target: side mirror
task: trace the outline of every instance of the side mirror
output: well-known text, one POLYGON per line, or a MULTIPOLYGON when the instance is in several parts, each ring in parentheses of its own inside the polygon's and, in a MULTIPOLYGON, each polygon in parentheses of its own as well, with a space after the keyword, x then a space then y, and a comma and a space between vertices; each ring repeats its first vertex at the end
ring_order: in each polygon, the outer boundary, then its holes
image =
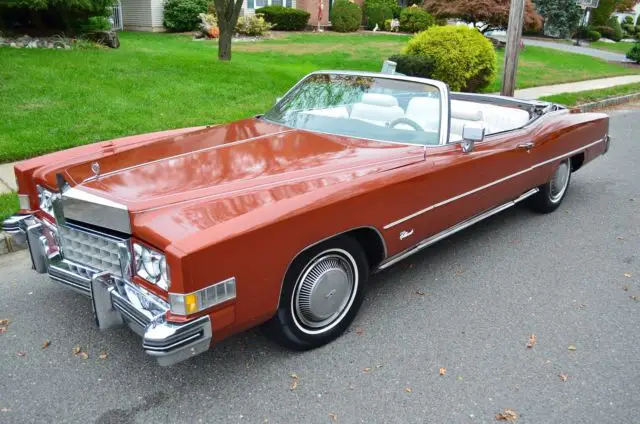
POLYGON ((464 125, 463 130, 462 136, 463 140, 461 144, 463 152, 468 153, 473 151, 475 142, 480 142, 484 140, 485 132, 485 127, 483 123, 477 122, 469 122, 464 125))
POLYGON ((275 102, 274 105, 280 102, 282 98, 283 97, 277 97, 275 102))

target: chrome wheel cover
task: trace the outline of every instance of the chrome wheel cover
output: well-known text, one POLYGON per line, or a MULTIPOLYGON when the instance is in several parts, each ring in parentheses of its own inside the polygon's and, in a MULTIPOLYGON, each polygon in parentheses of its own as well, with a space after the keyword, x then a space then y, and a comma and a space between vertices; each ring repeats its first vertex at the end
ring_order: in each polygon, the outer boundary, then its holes
POLYGON ((549 190, 549 194, 551 202, 556 203, 562 198, 567 188, 569 180, 570 172, 570 166, 568 161, 564 161, 559 165, 551 179, 550 184, 549 190))
POLYGON ((292 313, 296 326, 302 331, 308 334, 318 334, 329 330, 339 323, 348 312, 353 302, 358 286, 358 274, 357 265, 353 257, 347 252, 341 249, 332 249, 321 253, 311 260, 300 275, 296 283, 292 298, 292 313))

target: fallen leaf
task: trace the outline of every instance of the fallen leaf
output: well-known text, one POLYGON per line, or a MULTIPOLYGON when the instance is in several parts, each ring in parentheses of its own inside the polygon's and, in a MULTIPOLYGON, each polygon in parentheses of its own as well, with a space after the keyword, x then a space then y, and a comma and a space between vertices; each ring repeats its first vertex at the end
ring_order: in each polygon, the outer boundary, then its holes
POLYGON ((576 351, 577 349, 575 345, 569 345, 568 348, 569 351, 576 351))
POLYGON ((382 364, 378 364, 377 363, 376 368, 381 368, 384 366, 382 364))
POLYGON ((290 376, 292 379, 291 385, 290 386, 290 390, 292 391, 297 389, 299 379, 297 375, 295 374, 290 374, 290 376))
POLYGON ((461 376, 457 376, 457 380, 459 381, 463 381, 463 377, 461 376))
POLYGON ((626 239, 622 236, 617 236, 616 239, 619 240, 623 240, 626 239))
POLYGON ((446 372, 446 368, 442 367, 439 370, 439 374, 440 376, 444 376, 446 372))
POLYGON ((0 322, 0 326, 8 326, 10 322, 8 319, 1 319, 0 322))
POLYGON ((333 422, 337 422, 337 415, 332 413, 328 413, 329 417, 333 422))
POLYGON ((412 393, 412 389, 408 387, 407 387, 403 390, 407 393, 412 393))
POLYGON ((635 295, 633 296, 629 296, 632 300, 636 301, 640 301, 640 296, 635 296, 635 295))
POLYGON ((363 372, 367 373, 371 371, 371 368, 367 367, 368 368, 365 368, 364 367, 363 372))
POLYGON ((631 278, 632 276, 632 274, 630 273, 624 273, 624 276, 628 278, 631 278))
POLYGON ((72 353, 75 355, 79 354, 81 351, 81 347, 78 345, 73 348, 72 353))
POLYGON ((423 296, 426 294, 424 291, 420 290, 416 290, 415 293, 416 295, 423 296))
POLYGON ((48 348, 51 344, 52 343, 48 340, 45 340, 42 346, 42 349, 44 349, 48 348))
POLYGON ((514 410, 510 409, 503 409, 505 410, 501 412, 496 415, 496 420, 501 421, 505 421, 514 422, 518 419, 518 415, 514 410))
POLYGON ((568 375, 566 373, 563 373, 559 374, 560 379, 564 382, 566 382, 568 378, 568 375))
POLYGON ((6 332, 6 327, 0 327, 0 334, 2 334, 6 332))
POLYGON ((80 357, 84 360, 88 359, 89 357, 88 353, 84 352, 81 352, 80 355, 80 357))
POLYGON ((623 286, 622 285, 622 290, 627 291, 629 291, 629 286, 628 284, 623 286))
POLYGON ((8 412, 12 411, 8 408, 4 407, 1 410, 0 408, 0 412, 8 412))
POLYGON ((358 335, 362 335, 363 333, 363 329, 359 327, 357 328, 356 329, 356 334, 358 335))
POLYGON ((529 339, 528 343, 526 346, 527 348, 531 348, 537 343, 537 339, 535 335, 536 334, 531 334, 530 338, 529 339))
POLYGON ((99 359, 104 360, 106 360, 108 356, 109 355, 105 352, 103 352, 99 355, 99 359))
POLYGON ((17 352, 17 356, 22 357, 26 356, 26 353, 22 352, 17 352))

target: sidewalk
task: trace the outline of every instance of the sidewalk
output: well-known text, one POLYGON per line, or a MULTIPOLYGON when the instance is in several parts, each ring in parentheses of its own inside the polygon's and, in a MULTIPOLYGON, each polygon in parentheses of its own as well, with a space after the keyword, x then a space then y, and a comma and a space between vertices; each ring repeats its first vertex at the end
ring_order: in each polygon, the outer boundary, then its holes
POLYGON ((15 163, 7 163, 3 164, 0 164, 0 194, 12 192, 17 190, 14 171, 14 167, 15 163))
POLYGON ((524 99, 537 99, 541 97, 564 93, 568 93, 585 91, 599 89, 608 88, 621 85, 640 82, 640 75, 630 75, 628 76, 614 77, 577 82, 546 86, 534 87, 515 91, 514 97, 524 99))

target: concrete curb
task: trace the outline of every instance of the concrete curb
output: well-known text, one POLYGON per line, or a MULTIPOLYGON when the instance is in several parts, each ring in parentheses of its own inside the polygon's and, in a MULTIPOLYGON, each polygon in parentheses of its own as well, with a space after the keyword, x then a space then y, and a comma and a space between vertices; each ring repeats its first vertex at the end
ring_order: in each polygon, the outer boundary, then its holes
POLYGON ((0 256, 14 252, 17 252, 21 250, 25 250, 27 245, 21 246, 13 243, 11 236, 3 232, 0 232, 0 256))
POLYGON ((576 108, 579 108, 582 112, 586 112, 611 106, 614 106, 630 102, 636 100, 640 100, 640 92, 630 94, 606 99, 584 104, 576 106, 576 108))

